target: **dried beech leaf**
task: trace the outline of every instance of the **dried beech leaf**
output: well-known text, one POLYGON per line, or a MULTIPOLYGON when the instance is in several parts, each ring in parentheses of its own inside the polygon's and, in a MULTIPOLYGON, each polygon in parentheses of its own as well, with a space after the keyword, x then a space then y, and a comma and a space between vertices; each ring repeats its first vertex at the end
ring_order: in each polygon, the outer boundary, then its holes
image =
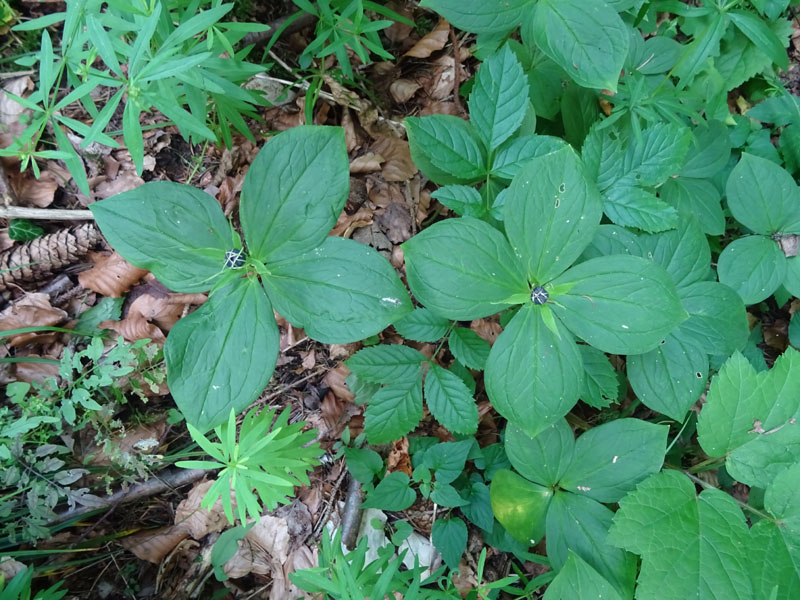
MULTIPOLYGON (((5 308, 0 314, 0 331, 7 331, 21 328, 37 326, 56 326, 67 320, 67 314, 64 310, 51 306, 48 294, 42 293, 26 293, 22 298, 5 308)), ((27 333, 13 337, 5 342, 9 346, 17 346, 28 342, 38 335, 34 333, 27 333)))
POLYGON ((406 78, 401 78, 392 82, 389 87, 389 91, 396 102, 401 103, 408 102, 422 86, 421 84, 406 78))
POLYGON ((444 48, 448 41, 450 32, 450 25, 445 19, 441 19, 436 27, 416 43, 404 56, 419 58, 427 58, 434 52, 438 51, 444 48))
POLYGON ((98 324, 102 328, 108 329, 119 335, 123 336, 125 340, 131 342, 143 339, 149 339, 154 342, 159 343, 163 343, 166 337, 160 328, 156 325, 148 321, 139 315, 134 315, 120 321, 115 321, 107 320, 98 324))
POLYGON ((149 272, 134 266, 121 257, 117 252, 107 255, 97 255, 98 259, 92 268, 81 273, 78 277, 79 283, 85 288, 90 289, 105 296, 119 298, 149 272))
POLYGON ((350 369, 342 363, 327 372, 323 379, 323 383, 332 390, 335 396, 340 399, 348 402, 352 402, 355 396, 350 390, 345 383, 346 377, 350 375, 350 369))
POLYGON ((138 558, 159 565, 165 557, 182 541, 188 537, 188 532, 179 526, 167 526, 151 530, 139 532, 122 538, 119 542, 124 548, 132 552, 138 558))
POLYGON ((362 156, 353 159, 350 164, 350 173, 361 173, 372 172, 381 170, 381 166, 385 159, 379 154, 370 152, 362 156))
POLYGON ((4 92, 7 92, 20 97, 26 97, 35 87, 33 80, 27 75, 6 80, 3 84, 0 96, 0 129, 5 133, 11 137, 16 137, 20 135, 25 128, 25 124, 21 121, 20 116, 24 113, 30 113, 30 110, 25 108, 4 92))
MULTIPOLYGON (((15 380, 23 382, 32 383, 34 382, 43 384, 48 380, 57 376, 59 368, 59 364, 26 362, 19 362, 14 365, 15 380)), ((58 360, 52 356, 47 356, 41 357, 37 355, 28 355, 27 358, 46 358, 52 360, 58 360)))
POLYGON ((274 572, 282 573, 282 565, 287 561, 291 542, 287 520, 283 518, 264 514, 239 543, 239 549, 234 556, 223 566, 227 575, 233 578, 242 577, 250 573, 263 574, 274 572))
POLYGON ((385 160, 382 166, 382 174, 385 180, 389 182, 397 182, 409 180, 417 173, 417 169, 412 160, 409 145, 407 141, 394 137, 386 136, 378 137, 371 147, 371 151, 381 155, 385 160))
POLYGON ((12 172, 8 174, 10 184, 20 205, 42 208, 48 207, 53 202, 55 193, 59 186, 59 180, 57 176, 54 172, 48 170, 42 172, 38 179, 28 172, 12 172))
POLYGON ((94 196, 98 199, 103 199, 111 197, 117 194, 137 188, 145 183, 143 179, 137 175, 135 171, 124 170, 119 172, 115 177, 106 179, 97 184, 93 190, 94 196))
MULTIPOLYGON (((223 511, 221 497, 217 500, 210 510, 205 509, 200 506, 205 495, 213 484, 213 480, 198 482, 182 502, 177 506, 175 514, 175 525, 188 532, 191 537, 197 540, 201 540, 209 533, 221 531, 229 526, 223 511)), ((236 506, 235 494, 231 491, 231 500, 234 510, 236 506)))

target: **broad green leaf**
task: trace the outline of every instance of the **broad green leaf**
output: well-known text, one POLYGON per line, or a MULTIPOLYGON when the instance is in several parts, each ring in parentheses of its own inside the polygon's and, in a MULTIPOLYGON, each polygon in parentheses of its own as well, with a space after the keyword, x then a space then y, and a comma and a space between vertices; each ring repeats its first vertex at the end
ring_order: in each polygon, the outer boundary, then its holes
POLYGON ((511 471, 506 469, 501 469, 495 474, 490 487, 491 506, 495 517, 515 539, 527 545, 533 545, 541 539, 545 531, 545 525, 548 508, 553 497, 553 490, 531 482, 511 471))
POLYGON ((425 378, 424 390, 426 403, 431 412, 438 422, 450 431, 459 434, 473 434, 477 431, 478 417, 477 406, 471 392, 463 381, 455 374, 435 364, 432 364, 425 378))
POLYGON ((461 363, 466 366, 473 369, 480 370, 484 370, 490 351, 489 343, 472 330, 464 327, 456 327, 452 331, 448 339, 449 348, 454 357, 461 363))
POLYGON ((446 334, 450 324, 449 320, 436 314, 424 307, 418 307, 410 313, 396 321, 393 325, 396 331, 403 337, 414 341, 425 342, 434 342, 439 340, 446 334))
POLYGON ((788 125, 793 122, 797 122, 800 117, 800 104, 797 96, 787 93, 783 93, 779 95, 767 98, 748 110, 746 114, 748 118, 764 122, 771 123, 777 126, 783 126, 788 125))
POLYGON ((796 316, 798 314, 797 312, 791 317, 788 329, 788 335, 790 344, 796 348, 800 347, 800 317, 796 316))
POLYGON ((240 210, 242 228, 249 252, 258 259, 270 263, 294 258, 321 245, 344 207, 349 191, 349 166, 343 130, 339 128, 316 126, 300 126, 281 133, 273 138, 262 148, 249 168, 242 187, 240 210))
POLYGON ((346 361, 347 367, 362 381, 381 383, 391 383, 415 377, 420 372, 421 364, 427 360, 425 356, 417 350, 409 347, 397 344, 366 347, 359 351, 346 361))
POLYGON ((584 387, 579 399, 595 408, 604 408, 617 401, 619 397, 619 381, 615 370, 604 353, 590 346, 582 344, 578 346, 581 355, 584 368, 584 387))
POLYGON ((468 455, 474 444, 474 440, 470 439, 458 442, 447 442, 435 444, 426 450, 421 463, 433 471, 437 482, 444 483, 452 483, 462 474, 468 455))
POLYGON ((470 121, 486 143, 489 150, 493 150, 511 136, 521 125, 529 104, 527 83, 522 67, 508 45, 504 45, 498 52, 483 61, 474 79, 473 87, 468 101, 470 121))
POLYGON ((594 598, 608 600, 623 600, 623 598, 609 582, 592 567, 572 551, 568 551, 568 557, 564 566, 549 585, 544 595, 544 600, 569 600, 594 598))
POLYGON ((748 153, 743 153, 742 157, 729 176, 726 187, 728 205, 735 219, 754 232, 766 235, 771 235, 777 232, 788 233, 800 233, 800 191, 789 173, 771 161, 748 153))
POLYGON ((607 127, 601 127, 602 121, 592 127, 584 141, 581 152, 587 171, 596 182, 599 189, 605 191, 622 176, 624 163, 620 158, 623 153, 622 143, 616 132, 607 127))
POLYGON ((344 453, 348 470, 355 479, 364 484, 372 483, 374 477, 380 475, 384 466, 383 460, 379 454, 373 450, 368 448, 360 448, 344 447, 344 453))
POLYGON ((728 22, 725 17, 724 12, 720 11, 712 17, 700 31, 694 33, 692 42, 686 46, 683 54, 674 68, 674 74, 680 78, 680 86, 685 87, 692 79, 706 64, 707 58, 719 52, 720 39, 726 31, 728 22))
POLYGON ((800 398, 796 392, 800 384, 800 353, 790 348, 775 361, 772 370, 757 373, 751 364, 738 352, 731 357, 712 381, 706 401, 698 419, 698 439, 705 452, 712 457, 726 457, 726 468, 732 477, 750 486, 767 487, 777 473, 800 459, 800 398))
POLYGON ((562 325, 556 321, 559 335, 554 334, 545 324, 541 315, 541 309, 529 303, 521 308, 498 338, 492 347, 486 366, 484 380, 488 396, 497 412, 532 437, 563 416, 574 406, 582 389, 583 371, 581 356, 573 339, 562 325))
POLYGON ((434 115, 425 117, 409 117, 404 120, 411 153, 414 162, 421 172, 432 181, 440 185, 470 183, 477 181, 484 177, 487 171, 486 154, 483 144, 469 123, 460 118, 449 115, 434 115))
POLYGON ((636 561, 634 556, 609 544, 606 540, 613 516, 612 511, 594 500, 568 492, 560 491, 554 495, 547 516, 546 529, 547 555, 556 570, 563 568, 568 557, 568 551, 572 550, 613 585, 622 596, 628 598, 632 597, 636 566, 636 561))
POLYGON ((211 294, 206 302, 194 312, 178 321, 169 333, 164 349, 167 368, 167 381, 174 400, 188 422, 203 433, 226 420, 232 409, 238 413, 254 401, 267 385, 277 359, 279 344, 279 336, 269 300, 255 277, 236 280, 211 294))
POLYGON ((685 162, 693 138, 691 132, 687 127, 671 123, 657 123, 642 131, 639 140, 635 136, 629 143, 623 159, 623 174, 619 182, 629 185, 656 186, 663 183, 670 177, 679 173, 685 162))
POLYGON ((550 425, 534 437, 530 437, 521 429, 510 422, 505 431, 505 450, 509 460, 516 471, 528 479, 539 484, 552 487, 558 483, 572 462, 575 443, 573 433, 565 419, 559 419, 550 425))
POLYGON ((727 127, 719 121, 711 121, 706 125, 700 124, 693 131, 693 142, 689 149, 684 166, 679 173, 682 178, 709 178, 713 177, 726 166, 730 158, 731 146, 727 127))
POLYGON ((94 203, 90 207, 101 230, 111 246, 135 266, 149 270, 167 287, 177 292, 194 293, 209 290, 224 271, 225 251, 232 249, 233 240, 230 226, 224 216, 218 202, 204 192, 193 187, 169 182, 151 182, 137 188, 94 203))
POLYGON ((487 212, 480 194, 475 188, 464 185, 448 185, 439 188, 430 195, 437 200, 443 205, 456 213, 460 216, 466 216, 480 218, 487 212))
POLYGON ((787 534, 795 536, 795 543, 800 542, 800 503, 800 497, 797 493, 800 483, 800 464, 795 464, 777 475, 766 491, 764 498, 764 505, 767 510, 780 521, 780 525, 786 529, 787 534))
POLYGON ((690 343, 707 354, 728 356, 737 350, 741 350, 746 343, 749 335, 749 326, 744 304, 738 294, 726 285, 710 281, 701 281, 679 289, 678 292, 683 306, 689 314, 689 318, 682 323, 674 335, 681 340, 690 343))
POLYGON ((520 170, 524 166, 532 159, 546 155, 557 151, 565 146, 565 142, 558 138, 545 135, 527 135, 511 138, 504 143, 495 151, 491 174, 497 177, 510 180, 514 178, 520 170))
POLYGON ((679 213, 685 216, 694 216, 698 221, 704 233, 711 235, 721 235, 725 230, 725 219, 720 202, 721 196, 714 184, 709 181, 684 177, 668 179, 659 189, 659 196, 677 209, 679 213))
POLYGON ((574 147, 582 146, 584 140, 595 122, 599 119, 596 92, 581 86, 573 81, 568 83, 563 92, 560 102, 561 120, 563 124, 565 141, 574 147))
POLYGON ((599 257, 618 254, 638 256, 644 256, 644 251, 641 246, 638 236, 625 228, 611 224, 604 224, 599 226, 593 239, 582 255, 583 260, 599 257))
POLYGON ((389 443, 404 436, 413 430, 419 423, 423 416, 422 397, 422 387, 421 372, 415 376, 402 380, 394 381, 378 390, 371 398, 366 409, 364 426, 368 441, 373 444, 389 443))
POLYGON ((788 59, 786 47, 774 32, 759 18, 751 13, 741 10, 729 10, 726 13, 733 23, 749 38, 752 43, 768 56, 773 63, 784 69, 788 68, 788 59))
POLYGON ((678 214, 674 207, 658 198, 650 192, 635 186, 619 184, 613 187, 603 195, 603 210, 611 221, 618 225, 638 228, 648 232, 659 232, 676 227, 678 223, 678 214))
POLYGON ((412 505, 416 499, 416 493, 410 486, 410 481, 408 475, 402 472, 397 471, 387 474, 368 495, 366 500, 361 505, 362 508, 375 508, 388 511, 401 511, 406 509, 412 505))
POLYGON ((604 503, 616 502, 648 476, 659 471, 663 463, 669 426, 648 423, 637 419, 623 418, 592 428, 576 440, 571 464, 561 479, 559 484, 562 488, 604 503))
POLYGON ((494 517, 491 506, 490 493, 489 487, 481 481, 473 481, 471 485, 466 492, 462 491, 462 496, 468 501, 467 505, 461 507, 461 510, 470 521, 485 531, 491 531, 494 523, 494 517))
POLYGON ((456 27, 474 33, 506 33, 518 26, 524 15, 524 10, 533 0, 509 0, 498 5, 488 4, 482 0, 422 0, 421 5, 432 9, 445 18, 456 27))
POLYGON ((704 490, 698 497, 691 481, 679 472, 667 471, 650 476, 622 500, 608 538, 611 543, 642 556, 642 563, 637 589, 637 599, 682 600, 689 598, 702 598, 711 600, 748 599, 753 597, 752 584, 748 575, 750 560, 747 525, 741 511, 731 497, 719 490, 704 490))
POLYGON ((644 252, 643 256, 650 258, 663 267, 671 276, 678 289, 708 278, 711 253, 706 237, 695 219, 684 217, 680 221, 676 230, 669 231, 654 235, 642 235, 639 239, 644 252))
POLYGON ((338 237, 326 237, 321 245, 317 248, 277 263, 267 264, 268 274, 264 279, 264 284, 277 312, 298 327, 303 327, 309 336, 324 343, 345 343, 360 340, 378 333, 412 310, 412 305, 405 288, 390 263, 372 248, 351 240, 338 237))
POLYGON ((417 299, 433 312, 449 319, 470 320, 496 313, 509 305, 508 298, 516 294, 530 294, 530 288, 523 268, 504 236, 490 225, 482 221, 466 217, 441 221, 427 228, 403 244, 409 286, 417 299))
POLYGON ((601 0, 541 0, 536 6, 533 24, 533 37, 540 49, 563 68, 575 82, 584 87, 601 89, 605 88, 614 92, 628 51, 629 37, 628 29, 616 12, 601 0))
POLYGON ((787 260, 777 243, 764 236, 754 235, 739 238, 728 244, 720 255, 717 268, 720 282, 730 287, 738 293, 746 305, 756 304, 769 297, 783 283, 787 269, 787 260))
POLYGON ((461 507, 469 503, 462 498, 454 487, 449 484, 445 484, 437 481, 433 485, 433 489, 430 495, 430 500, 434 503, 447 508, 452 508, 461 507))
POLYGON ((453 570, 457 570, 461 557, 466 549, 468 534, 466 524, 459 518, 455 518, 437 519, 433 524, 431 534, 431 539, 434 545, 440 552, 443 560, 448 567, 453 570))
POLYGON ((507 234, 515 253, 520 256, 530 277, 539 285, 547 283, 567 268, 579 257, 594 235, 602 215, 602 202, 594 184, 588 180, 581 160, 571 148, 566 147, 558 151, 532 160, 517 175, 507 191, 504 212, 504 221, 507 234))
POLYGON ((646 354, 627 356, 627 373, 630 384, 637 397, 649 408, 682 422, 687 412, 698 399, 705 389, 708 372, 708 356, 702 345, 698 346, 692 343, 688 343, 674 334, 669 334, 661 345, 646 354))
POLYGON ((638 257, 617 255, 592 259, 574 266, 554 281, 554 285, 573 284, 569 292, 553 299, 553 311, 573 334, 604 352, 619 354, 641 354, 653 349, 688 316, 681 306, 675 286, 664 269, 647 260, 638 257))

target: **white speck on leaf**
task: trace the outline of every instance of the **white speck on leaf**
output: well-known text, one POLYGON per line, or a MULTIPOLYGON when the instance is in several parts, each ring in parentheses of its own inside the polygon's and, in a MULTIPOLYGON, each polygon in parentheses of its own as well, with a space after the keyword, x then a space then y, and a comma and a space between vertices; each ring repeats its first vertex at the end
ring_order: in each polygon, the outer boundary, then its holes
POLYGON ((615 455, 612 460, 612 464, 615 464, 617 461, 618 460, 618 456, 615 455))
POLYGON ((577 490, 586 492, 591 490, 591 487, 585 486, 577 486, 577 490))
POLYGON ((629 329, 629 327, 627 325, 623 324, 622 327, 624 329, 629 329))

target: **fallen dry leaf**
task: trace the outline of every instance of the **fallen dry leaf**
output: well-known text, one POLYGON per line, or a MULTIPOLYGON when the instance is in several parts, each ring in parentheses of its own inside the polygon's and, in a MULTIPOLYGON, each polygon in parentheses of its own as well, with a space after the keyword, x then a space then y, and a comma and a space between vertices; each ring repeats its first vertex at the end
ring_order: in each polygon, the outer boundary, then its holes
POLYGON ((384 179, 388 182, 398 182, 405 181, 412 178, 418 171, 412 160, 409 145, 407 141, 396 137, 388 136, 382 136, 377 138, 370 148, 371 151, 383 157, 384 159, 381 170, 384 179))
POLYGON ((470 324, 471 329, 490 344, 493 344, 502 331, 502 328, 497 320, 489 318, 474 319, 470 324))
POLYGON ((350 164, 350 173, 364 173, 373 172, 381 170, 381 166, 386 160, 379 154, 369 152, 353 159, 350 164))
POLYGON ((408 438, 404 437, 399 440, 394 441, 388 456, 386 470, 387 474, 393 472, 399 471, 405 473, 410 477, 412 473, 411 459, 409 453, 409 443, 408 438))
POLYGON ((135 171, 124 171, 114 176, 105 178, 94 186, 93 190, 93 194, 96 199, 103 199, 111 197, 117 194, 137 188, 145 183, 144 179, 138 176, 135 171))
POLYGON ((422 86, 420 83, 404 78, 400 78, 392 82, 389 87, 389 90, 394 100, 399 103, 406 103, 411 99, 422 86))
POLYGON ((356 212, 349 216, 345 210, 340 214, 336 224, 331 231, 330 235, 339 237, 350 238, 354 230, 367 226, 372 224, 373 214, 373 210, 366 206, 361 206, 356 212))
POLYGON ((412 218, 407 205, 398 203, 392 203, 379 214, 377 221, 382 231, 393 244, 400 244, 411 238, 413 234, 413 227, 412 218))
MULTIPOLYGON (((223 513, 221 497, 216 502, 210 509, 205 509, 200 506, 204 496, 213 484, 213 480, 198 482, 182 502, 177 507, 175 513, 175 525, 182 528, 196 540, 200 540, 210 533, 221 531, 229 526, 227 519, 223 513)), ((235 511, 236 503, 235 494, 231 491, 231 501, 235 511)))
MULTIPOLYGON (((24 361, 14 364, 14 375, 16 380, 22 382, 43 384, 50 379, 56 377, 59 371, 59 365, 50 363, 37 363, 24 361)), ((49 356, 27 355, 24 357, 33 359, 40 358, 45 358, 51 360, 57 360, 57 357, 49 356)))
POLYGON ((110 254, 95 253, 91 256, 95 261, 94 266, 90 269, 79 274, 78 278, 80 285, 105 296, 119 298, 148 273, 147 270, 138 268, 127 262, 117 252, 110 254))
MULTIPOLYGON (((30 113, 30 110, 25 108, 6 93, 7 92, 23 98, 27 96, 35 87, 34 82, 29 76, 24 76, 9 79, 4 82, 2 91, 0 91, 0 128, 9 138, 18 137, 22 133, 26 126, 20 118, 23 113, 30 113)), ((3 147, 7 146, 7 143, 3 143, 3 147)))
POLYGON ((778 320, 771 324, 763 326, 763 337, 765 344, 782 352, 786 350, 789 344, 788 335, 788 323, 784 320, 778 320))
POLYGON ((160 564, 165 557, 181 542, 189 536, 186 530, 178 526, 167 526, 140 532, 122 538, 119 543, 124 548, 130 551, 138 558, 154 564, 160 564))
POLYGON ((59 186, 59 177, 53 171, 47 170, 43 170, 38 180, 29 172, 14 171, 8 174, 9 182, 20 205, 41 208, 46 208, 53 202, 55 193, 59 186))
POLYGON ((126 341, 131 342, 138 340, 147 339, 157 343, 165 343, 166 337, 160 328, 156 325, 148 321, 139 315, 134 315, 120 321, 105 320, 99 323, 100 327, 110 330, 123 337, 126 341))
MULTIPOLYGON (((61 309, 52 306, 48 295, 43 293, 26 293, 23 297, 13 303, 0 312, 0 331, 8 331, 16 329, 37 326, 54 326, 64 323, 67 319, 67 313, 61 309)), ((38 334, 34 332, 11 337, 5 344, 12 347, 31 342, 38 334)))
POLYGON ((406 52, 404 56, 419 58, 428 58, 431 54, 444 48, 448 41, 450 33, 450 24, 444 19, 440 19, 436 27, 417 42, 411 49, 406 52))

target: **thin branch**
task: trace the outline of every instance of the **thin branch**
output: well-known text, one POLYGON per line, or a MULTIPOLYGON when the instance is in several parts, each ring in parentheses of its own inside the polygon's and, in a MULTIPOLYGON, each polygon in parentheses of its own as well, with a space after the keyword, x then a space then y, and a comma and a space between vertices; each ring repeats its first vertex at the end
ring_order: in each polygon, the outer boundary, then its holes
POLYGON ((94 220, 94 214, 89 210, 81 210, 34 208, 11 206, 0 206, 0 219, 24 218, 38 220, 61 220, 65 221, 80 220, 94 220))

